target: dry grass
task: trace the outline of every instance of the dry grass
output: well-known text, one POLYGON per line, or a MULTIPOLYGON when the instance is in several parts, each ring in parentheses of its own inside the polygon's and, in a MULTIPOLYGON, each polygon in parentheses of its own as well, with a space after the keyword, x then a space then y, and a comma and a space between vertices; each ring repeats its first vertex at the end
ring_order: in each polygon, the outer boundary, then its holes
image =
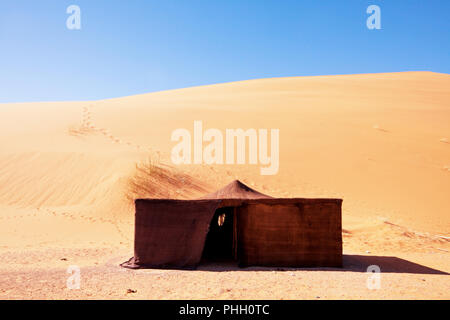
POLYGON ((198 197, 207 192, 206 184, 201 181, 181 172, 172 167, 157 163, 150 158, 135 165, 137 166, 133 176, 129 180, 126 195, 128 200, 133 201, 139 198, 159 198, 186 199, 198 197))

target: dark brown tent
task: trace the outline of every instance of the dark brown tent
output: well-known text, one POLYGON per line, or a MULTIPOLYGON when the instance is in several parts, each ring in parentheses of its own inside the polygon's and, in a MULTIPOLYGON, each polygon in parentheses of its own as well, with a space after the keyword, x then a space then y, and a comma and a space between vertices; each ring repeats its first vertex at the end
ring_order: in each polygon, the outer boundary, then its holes
POLYGON ((304 199, 300 198, 286 199, 273 198, 253 190, 236 180, 220 190, 197 200, 141 199, 135 201, 136 208, 135 225, 135 256, 121 266, 131 268, 195 268, 202 259, 212 260, 231 259, 236 260, 240 266, 330 267, 338 267, 342 266, 341 199, 304 199))

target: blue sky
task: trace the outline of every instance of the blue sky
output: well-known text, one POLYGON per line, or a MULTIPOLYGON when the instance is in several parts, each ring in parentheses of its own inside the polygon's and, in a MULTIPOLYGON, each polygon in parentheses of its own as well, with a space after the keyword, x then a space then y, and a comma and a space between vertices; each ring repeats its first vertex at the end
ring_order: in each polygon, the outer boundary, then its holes
POLYGON ((319 75, 409 71, 429 71, 450 73, 450 28, 449 23, 450 1, 434 0, 392 0, 386 1, 344 0, 282 0, 157 0, 70 0, 16 0, 0 2, 0 102, 48 101, 101 99, 185 87, 258 78, 319 75), (81 8, 81 30, 70 30, 66 28, 67 7, 74 4, 81 8), (381 8, 381 30, 370 30, 366 27, 367 7, 374 4, 381 8))

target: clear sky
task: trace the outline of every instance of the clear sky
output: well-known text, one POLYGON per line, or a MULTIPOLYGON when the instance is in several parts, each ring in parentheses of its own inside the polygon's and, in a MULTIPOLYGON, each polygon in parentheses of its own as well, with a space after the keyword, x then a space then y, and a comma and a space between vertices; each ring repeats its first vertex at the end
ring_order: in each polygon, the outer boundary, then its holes
POLYGON ((450 0, 344 0, 132 0, 14 0, 0 2, 0 102, 48 101, 101 99, 185 87, 249 79, 275 77, 410 71, 429 71, 450 73, 450 0), (70 30, 66 27, 67 7, 74 4, 81 8, 81 30, 70 30), (373 4, 381 8, 381 30, 370 30, 366 27, 367 7, 373 4))

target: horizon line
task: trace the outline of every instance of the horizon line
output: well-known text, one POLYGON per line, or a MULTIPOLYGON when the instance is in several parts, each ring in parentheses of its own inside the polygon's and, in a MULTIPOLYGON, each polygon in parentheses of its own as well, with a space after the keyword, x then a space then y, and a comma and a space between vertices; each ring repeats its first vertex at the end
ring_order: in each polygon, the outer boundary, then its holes
POLYGON ((219 85, 221 85, 245 82, 263 80, 279 79, 300 78, 334 77, 354 76, 391 74, 410 73, 430 73, 446 75, 450 75, 450 73, 430 71, 428 70, 409 70, 407 71, 377 72, 350 73, 336 74, 311 75, 291 76, 280 76, 264 78, 254 78, 239 80, 228 81, 195 85, 183 87, 172 88, 160 90, 143 92, 144 93, 138 93, 127 95, 122 95, 113 97, 109 97, 97 99, 86 99, 64 100, 56 100, 26 101, 0 102, 0 106, 8 104, 17 104, 40 103, 63 103, 98 102, 104 101, 124 98, 144 95, 148 94, 169 92, 174 91, 219 85))

